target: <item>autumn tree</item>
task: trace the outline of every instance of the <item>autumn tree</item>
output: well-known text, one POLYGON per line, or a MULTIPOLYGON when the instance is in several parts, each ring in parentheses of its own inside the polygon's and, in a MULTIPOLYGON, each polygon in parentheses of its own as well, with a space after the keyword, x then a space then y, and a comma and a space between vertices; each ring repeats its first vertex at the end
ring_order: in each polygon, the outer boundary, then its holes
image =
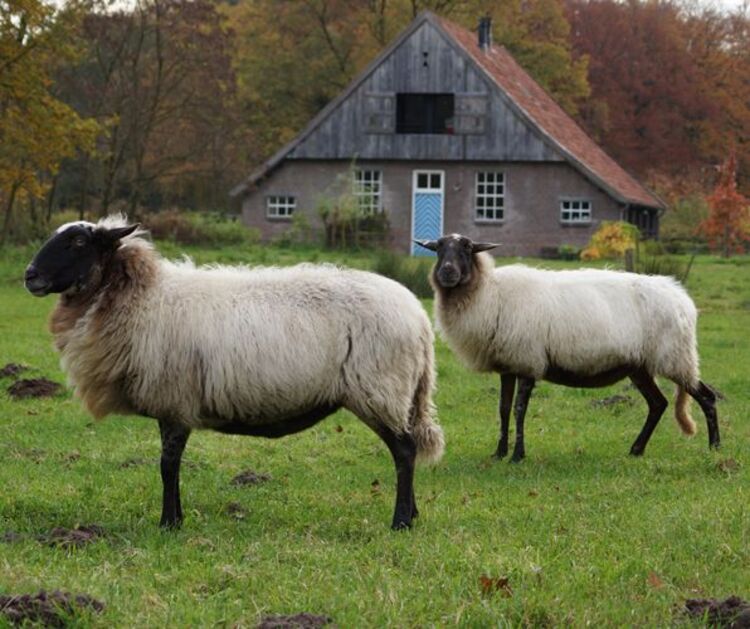
POLYGON ((750 25, 746 11, 739 9, 734 13, 719 12, 696 2, 689 6, 685 0, 630 0, 623 2, 612 0, 566 0, 573 48, 576 54, 588 55, 591 97, 580 112, 586 127, 619 162, 642 177, 654 171, 673 177, 689 174, 703 186, 709 185, 706 166, 721 160, 728 142, 737 145, 741 179, 750 173, 750 80, 750 25))
POLYGON ((706 198, 710 209, 708 218, 700 224, 699 230, 708 240, 711 247, 722 252, 723 257, 728 257, 733 253, 742 253, 750 240, 750 200, 737 191, 736 174, 736 155, 733 151, 719 169, 719 175, 717 184, 712 194, 706 198))
POLYGON ((75 154, 78 149, 90 150, 97 130, 96 124, 82 118, 69 106, 58 99, 54 94, 53 74, 63 60, 70 60, 76 54, 75 41, 69 36, 79 15, 77 6, 70 5, 62 11, 39 0, 2 0, 0 4, 0 201, 2 205, 2 229, 0 239, 4 241, 11 235, 17 222, 15 212, 19 205, 32 212, 31 222, 41 222, 42 216, 37 215, 37 202, 44 194, 63 159, 75 154))
POLYGON ((81 111, 99 120, 104 130, 99 139, 98 152, 68 166, 68 185, 77 191, 74 201, 82 213, 90 209, 92 197, 103 215, 116 199, 124 200, 131 213, 145 203, 161 205, 170 201, 190 205, 200 198, 203 206, 220 207, 224 202, 226 191, 247 170, 248 162, 239 155, 247 143, 248 131, 240 122, 235 99, 235 77, 231 65, 231 34, 224 29, 222 18, 210 0, 140 0, 130 9, 91 12, 84 19, 81 36, 88 43, 85 58, 61 77, 67 98, 81 111))

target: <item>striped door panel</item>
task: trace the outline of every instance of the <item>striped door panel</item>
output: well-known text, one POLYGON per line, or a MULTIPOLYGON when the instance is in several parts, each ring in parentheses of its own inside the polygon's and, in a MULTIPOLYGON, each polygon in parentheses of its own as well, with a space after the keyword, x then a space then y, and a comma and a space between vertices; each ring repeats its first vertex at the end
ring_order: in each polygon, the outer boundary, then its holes
MULTIPOLYGON (((441 236, 442 218, 442 193, 438 192, 419 192, 414 195, 414 238, 421 240, 436 240, 441 236)), ((412 255, 419 256, 434 256, 437 254, 412 243, 412 255)))

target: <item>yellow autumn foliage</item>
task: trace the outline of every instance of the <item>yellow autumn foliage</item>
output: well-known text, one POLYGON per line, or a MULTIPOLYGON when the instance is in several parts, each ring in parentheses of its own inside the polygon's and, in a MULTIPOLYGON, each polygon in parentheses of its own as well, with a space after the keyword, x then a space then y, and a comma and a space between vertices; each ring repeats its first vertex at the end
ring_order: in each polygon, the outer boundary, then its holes
POLYGON ((614 259, 624 257, 627 251, 635 249, 638 237, 638 230, 636 226, 623 221, 604 221, 593 235, 590 241, 580 254, 582 260, 614 259))

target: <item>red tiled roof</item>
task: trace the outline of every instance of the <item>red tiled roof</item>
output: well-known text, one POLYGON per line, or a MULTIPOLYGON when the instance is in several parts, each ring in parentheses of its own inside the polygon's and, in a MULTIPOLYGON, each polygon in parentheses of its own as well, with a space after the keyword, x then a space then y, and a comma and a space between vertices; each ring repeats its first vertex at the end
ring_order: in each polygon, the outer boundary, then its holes
POLYGON ((485 51, 479 47, 476 34, 445 19, 433 16, 449 37, 457 43, 512 100, 515 104, 564 154, 604 187, 626 202, 653 207, 663 207, 663 203, 651 193, 604 152, 550 96, 525 72, 504 47, 495 44, 485 51))

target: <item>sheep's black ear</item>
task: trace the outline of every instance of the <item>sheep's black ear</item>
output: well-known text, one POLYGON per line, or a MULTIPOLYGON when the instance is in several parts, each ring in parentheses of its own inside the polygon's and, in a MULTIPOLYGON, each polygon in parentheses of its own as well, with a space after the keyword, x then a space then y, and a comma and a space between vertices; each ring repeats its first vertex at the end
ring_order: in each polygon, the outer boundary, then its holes
POLYGON ((477 253, 489 250, 501 246, 497 243, 472 243, 472 253, 477 253))
POLYGON ((414 242, 420 246, 432 251, 437 251, 438 246, 438 242, 434 240, 429 241, 427 240, 416 240, 415 238, 414 242))
POLYGON ((140 227, 140 223, 135 224, 119 228, 115 228, 101 231, 101 234, 106 241, 113 243, 131 234, 140 227))

